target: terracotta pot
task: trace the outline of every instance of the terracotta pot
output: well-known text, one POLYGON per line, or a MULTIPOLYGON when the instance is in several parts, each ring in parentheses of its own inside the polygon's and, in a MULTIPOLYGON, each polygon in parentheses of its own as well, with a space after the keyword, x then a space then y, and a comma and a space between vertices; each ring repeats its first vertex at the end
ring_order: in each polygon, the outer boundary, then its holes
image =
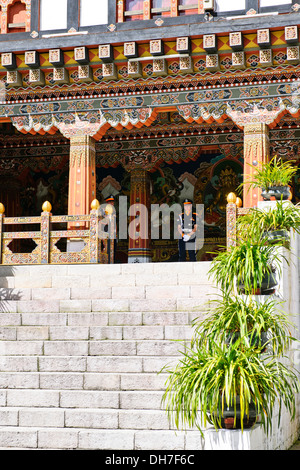
MULTIPOLYGON (((275 289, 278 283, 277 284, 276 274, 272 272, 270 273, 266 273, 262 281, 262 283, 260 287, 252 294, 256 295, 271 295, 275 293, 275 289)), ((239 284, 238 289, 241 294, 245 294, 244 286, 243 284, 239 284)))
MULTIPOLYGON (((221 428, 226 429, 241 429, 241 424, 240 412, 239 397, 237 397, 236 400, 237 401, 236 406, 236 420, 234 413, 234 406, 230 406, 225 408, 221 419, 221 428)), ((255 425, 258 420, 254 403, 249 403, 249 416, 243 416, 243 428, 247 429, 251 428, 255 425)))

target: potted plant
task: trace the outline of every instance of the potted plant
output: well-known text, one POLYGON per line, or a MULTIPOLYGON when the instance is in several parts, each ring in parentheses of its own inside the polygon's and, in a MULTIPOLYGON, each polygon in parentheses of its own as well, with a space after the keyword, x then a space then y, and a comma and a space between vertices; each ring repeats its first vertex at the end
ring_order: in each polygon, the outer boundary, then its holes
POLYGON ((196 426, 203 435, 203 428, 210 424, 217 429, 224 427, 245 429, 254 425, 258 417, 266 432, 271 429, 275 403, 278 402, 280 412, 283 403, 294 419, 296 408, 296 400, 295 395, 300 389, 296 374, 273 356, 260 355, 254 347, 243 347, 243 336, 238 339, 228 344, 222 343, 218 344, 209 339, 205 344, 187 349, 182 358, 175 368, 168 371, 170 374, 166 383, 166 389, 163 396, 163 403, 166 408, 170 422, 179 429, 196 426))
POLYGON ((282 241, 287 247, 286 243, 290 238, 290 233, 291 229, 300 234, 300 208, 299 203, 295 205, 288 201, 276 201, 273 207, 269 207, 265 209, 257 208, 253 208, 246 214, 238 218, 237 223, 237 231, 242 239, 248 239, 250 230, 252 236, 258 237, 262 235, 267 237, 269 241, 276 240, 279 242, 282 241))
POLYGON ((277 247, 269 244, 263 238, 251 239, 251 237, 245 240, 239 240, 236 246, 227 251, 218 252, 209 271, 209 276, 213 277, 224 293, 232 293, 236 288, 238 293, 243 294, 252 294, 261 295, 273 293, 277 284, 276 273, 280 275, 282 257, 279 253, 277 247))
MULTIPOLYGON (((262 196, 264 200, 269 200, 273 199, 280 200, 287 200, 290 195, 290 191, 289 184, 292 177, 296 174, 297 170, 292 161, 285 162, 276 156, 269 162, 263 164, 262 168, 257 168, 252 165, 255 169, 255 176, 253 181, 247 181, 250 187, 258 187, 262 189, 262 196)), ((241 187, 245 183, 242 183, 241 187)))
POLYGON ((288 320, 283 310, 279 308, 280 304, 272 297, 267 297, 264 302, 257 302, 254 296, 244 296, 223 294, 219 299, 212 301, 203 320, 199 321, 197 319, 193 324, 195 333, 191 345, 199 347, 205 346, 208 339, 217 343, 223 343, 228 344, 237 340, 242 336, 246 347, 251 347, 255 348, 257 352, 268 352, 279 356, 288 348, 295 339, 291 334, 291 324, 288 320))

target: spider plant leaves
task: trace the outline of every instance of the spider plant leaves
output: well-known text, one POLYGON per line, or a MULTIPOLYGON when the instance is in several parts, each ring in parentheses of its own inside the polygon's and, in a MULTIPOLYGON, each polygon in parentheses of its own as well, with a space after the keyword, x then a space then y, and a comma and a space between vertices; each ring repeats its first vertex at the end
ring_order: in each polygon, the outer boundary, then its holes
POLYGON ((296 339, 292 335, 293 326, 277 299, 267 296, 263 302, 257 300, 254 295, 266 277, 272 277, 274 270, 280 277, 283 259, 288 263, 281 241, 271 244, 264 234, 270 230, 294 228, 300 234, 300 221, 299 208, 281 201, 272 212, 254 209, 238 220, 238 237, 236 246, 218 252, 213 260, 209 273, 221 290, 220 299, 210 302, 204 318, 193 322, 194 334, 191 340, 190 347, 181 352, 181 359, 175 367, 168 370, 169 375, 167 379, 162 401, 167 411, 169 419, 178 428, 197 427, 202 434, 209 423, 217 429, 221 428, 226 416, 230 413, 234 420, 233 426, 240 426, 242 430, 252 422, 253 413, 258 418, 267 434, 272 428, 276 404, 279 408, 278 423, 279 425, 283 405, 294 420, 296 412, 296 396, 300 391, 300 386, 297 374, 292 367, 286 365, 285 353, 296 339), (240 295, 242 283, 245 295, 240 295))
POLYGON ((197 426, 202 432, 209 422, 217 429, 220 427, 222 418, 227 407, 233 406, 235 411, 235 418, 239 407, 242 430, 244 418, 249 416, 251 406, 255 408, 256 414, 260 416, 263 427, 268 432, 272 425, 272 418, 276 401, 281 409, 283 403, 294 418, 296 409, 295 400, 295 393, 299 392, 299 384, 296 374, 273 357, 264 357, 256 352, 254 348, 241 349, 240 344, 244 340, 240 339, 229 346, 216 344, 211 341, 204 347, 191 350, 175 368, 167 379, 163 402, 166 407, 170 420, 179 428, 192 427, 197 426))
POLYGON ((209 276, 214 278, 215 282, 218 284, 222 291, 227 293, 234 292, 239 285, 244 284, 245 293, 249 294, 254 293, 260 288, 265 277, 271 275, 275 267, 279 275, 281 272, 281 267, 282 257, 274 246, 267 244, 265 240, 261 239, 254 242, 250 239, 243 241, 236 246, 231 248, 230 251, 219 252, 215 258, 209 272, 209 276))
POLYGON ((194 332, 191 343, 193 347, 202 347, 208 340, 212 340, 216 343, 222 342, 227 343, 235 341, 237 338, 242 337, 244 342, 243 347, 255 346, 257 350, 264 351, 266 348, 274 354, 279 355, 283 353, 295 340, 291 333, 292 325, 276 300, 270 298, 263 303, 258 303, 250 296, 224 295, 220 299, 212 302, 211 306, 203 320, 195 320, 193 323, 194 332))
MULTIPOLYGON (((276 201, 275 207, 271 207, 266 209, 253 208, 246 214, 238 218, 237 223, 237 232, 239 237, 243 240, 249 238, 249 234, 253 240, 262 238, 262 234, 265 234, 276 231, 284 231, 289 232, 292 228, 295 232, 300 233, 300 204, 293 205, 292 203, 281 201, 276 201)), ((285 245, 284 238, 278 242, 285 245)))
POLYGON ((254 172, 254 179, 246 181, 239 186, 239 190, 241 190, 245 184, 249 185, 249 189, 252 187, 258 187, 264 190, 269 190, 269 188, 277 186, 288 186, 292 177, 297 173, 297 167, 295 166, 293 161, 283 161, 280 157, 274 156, 270 161, 263 164, 261 168, 259 168, 253 165, 248 165, 253 168, 254 172))

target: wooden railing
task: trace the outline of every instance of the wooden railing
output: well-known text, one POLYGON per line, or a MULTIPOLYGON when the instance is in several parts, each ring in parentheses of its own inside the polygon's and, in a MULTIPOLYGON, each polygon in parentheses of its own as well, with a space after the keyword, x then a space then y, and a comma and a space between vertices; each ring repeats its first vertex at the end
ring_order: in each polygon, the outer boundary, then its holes
MULTIPOLYGON (((106 238, 105 232, 102 231, 101 222, 104 218, 97 209, 92 209, 89 215, 71 215, 53 216, 50 212, 52 208, 48 202, 43 205, 43 211, 40 216, 26 217, 6 217, 4 213, 4 206, 0 203, 0 264, 4 265, 43 264, 94 264, 98 263, 107 264, 114 262, 114 241, 113 236, 106 238), (30 253, 16 253, 11 250, 9 246, 13 241, 31 240, 37 245, 30 253), (64 238, 70 242, 79 241, 81 248, 75 251, 62 251, 57 247, 57 243, 64 238), (28 231, 9 231, 8 227, 25 226, 28 231), (53 230, 53 224, 63 224, 67 226, 64 230, 53 230), (40 229, 29 231, 32 225, 40 229)), ((113 221, 109 228, 113 231, 113 221)))
POLYGON ((236 226, 237 217, 247 214, 251 208, 245 208, 241 207, 241 202, 240 198, 237 198, 234 193, 230 193, 227 200, 228 202, 226 212, 226 230, 227 234, 226 238, 227 242, 227 250, 232 247, 236 246, 237 239, 236 226))

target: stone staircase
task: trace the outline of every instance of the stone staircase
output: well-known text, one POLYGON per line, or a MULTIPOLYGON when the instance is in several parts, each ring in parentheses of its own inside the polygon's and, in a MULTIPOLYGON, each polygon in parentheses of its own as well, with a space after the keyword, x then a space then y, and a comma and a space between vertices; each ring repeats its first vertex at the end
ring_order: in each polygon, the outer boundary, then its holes
POLYGON ((191 321, 203 313, 205 302, 216 296, 216 290, 206 276, 210 262, 193 263, 108 265, 27 266, 0 267, 0 449, 49 449, 186 450, 204 448, 198 429, 177 432, 171 427, 161 401, 167 374, 159 371, 167 364, 177 363, 183 342, 173 341, 189 339, 192 333, 191 321))

